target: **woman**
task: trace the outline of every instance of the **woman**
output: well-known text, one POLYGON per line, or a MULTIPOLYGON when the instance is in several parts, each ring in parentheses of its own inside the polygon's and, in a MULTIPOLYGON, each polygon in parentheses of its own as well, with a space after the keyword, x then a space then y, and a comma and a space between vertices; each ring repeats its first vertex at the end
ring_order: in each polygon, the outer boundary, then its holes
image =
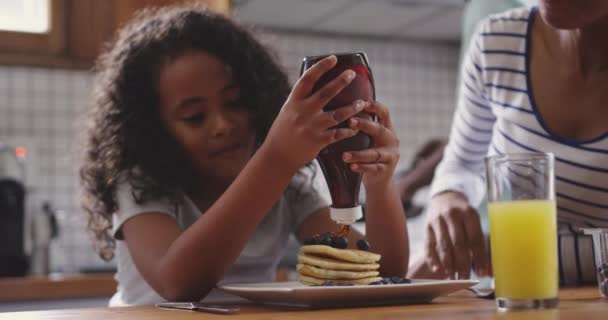
POLYGON ((492 16, 481 23, 471 45, 463 68, 459 101, 448 146, 433 182, 426 241, 427 255, 425 263, 415 263, 413 276, 455 277, 468 278, 472 265, 478 275, 489 275, 491 271, 488 251, 481 230, 477 208, 484 199, 483 160, 486 155, 534 151, 551 152, 556 155, 556 193, 560 240, 560 281, 568 285, 596 281, 590 239, 577 236, 577 229, 583 226, 608 227, 608 71, 608 41, 604 38, 608 27, 608 2, 601 0, 576 1, 542 0, 538 8, 523 8, 492 16))

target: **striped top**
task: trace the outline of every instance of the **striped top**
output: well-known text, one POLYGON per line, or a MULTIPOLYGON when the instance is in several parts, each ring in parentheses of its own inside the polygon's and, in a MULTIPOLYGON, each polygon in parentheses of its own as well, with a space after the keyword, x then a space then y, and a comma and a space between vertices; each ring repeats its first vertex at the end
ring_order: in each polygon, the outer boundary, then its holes
MULTIPOLYGON (((489 17, 481 23, 471 45, 463 66, 457 108, 455 113, 449 141, 443 160, 437 169, 431 190, 432 195, 447 190, 459 191, 466 195, 472 206, 479 207, 485 198, 484 161, 485 156, 507 153, 537 152, 551 152, 555 154, 555 183, 560 233, 572 233, 580 227, 608 227, 608 130, 602 135, 586 141, 573 141, 556 135, 548 130, 536 108, 530 75, 530 46, 531 28, 537 15, 537 8, 520 8, 489 17)), ((577 276, 584 272, 578 265, 577 276)), ((575 251, 579 252, 577 239, 575 251)))

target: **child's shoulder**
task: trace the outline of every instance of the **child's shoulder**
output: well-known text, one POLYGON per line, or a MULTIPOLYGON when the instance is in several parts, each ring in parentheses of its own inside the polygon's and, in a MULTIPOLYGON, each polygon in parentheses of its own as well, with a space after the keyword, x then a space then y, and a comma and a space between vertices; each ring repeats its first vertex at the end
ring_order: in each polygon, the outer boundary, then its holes
POLYGON ((180 192, 177 199, 172 199, 168 196, 156 196, 147 192, 144 189, 140 182, 132 180, 123 175, 118 180, 116 187, 116 191, 117 213, 119 214, 155 211, 173 212, 176 211, 176 206, 179 206, 184 200, 180 192))
POLYGON ((190 221, 195 220, 197 211, 188 206, 183 196, 179 198, 177 202, 166 197, 147 197, 136 187, 138 186, 125 178, 117 184, 115 197, 116 201, 116 207, 112 219, 112 231, 113 235, 116 239, 123 240, 122 227, 126 221, 139 215, 153 213, 165 214, 174 219, 181 226, 185 225, 190 221))
POLYGON ((323 174, 319 167, 316 163, 314 163, 303 167, 297 171, 295 175, 291 179, 287 191, 308 190, 315 190, 322 189, 326 184, 323 178, 323 174))
POLYGON ((329 191, 322 172, 316 163, 315 164, 304 167, 297 172, 292 178, 288 188, 287 189, 284 194, 284 199, 289 202, 291 207, 302 208, 313 206, 318 207, 328 206, 330 202, 329 191))

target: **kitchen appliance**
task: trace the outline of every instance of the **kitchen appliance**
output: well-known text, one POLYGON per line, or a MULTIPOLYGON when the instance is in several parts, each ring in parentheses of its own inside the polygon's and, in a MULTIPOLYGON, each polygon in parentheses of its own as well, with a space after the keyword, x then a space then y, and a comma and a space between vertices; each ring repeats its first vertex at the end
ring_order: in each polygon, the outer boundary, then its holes
POLYGON ((25 154, 23 150, 14 148, 0 142, 0 277, 9 276, 22 276, 26 274, 29 268, 29 259, 26 254, 25 241, 25 228, 26 222, 25 210, 26 190, 23 181, 25 174, 25 154))

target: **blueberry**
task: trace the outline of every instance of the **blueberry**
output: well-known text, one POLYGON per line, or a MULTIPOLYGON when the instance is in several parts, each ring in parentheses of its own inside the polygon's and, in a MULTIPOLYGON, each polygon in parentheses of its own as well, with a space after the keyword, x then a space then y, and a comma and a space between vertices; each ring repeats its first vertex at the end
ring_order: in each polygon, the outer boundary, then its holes
POLYGON ((390 278, 384 278, 381 280, 382 284, 391 284, 392 282, 390 278))
POLYGON ((326 235, 321 235, 318 241, 319 246, 320 245, 325 245, 330 246, 332 245, 332 241, 330 237, 326 235))
POLYGON ((312 245, 316 244, 316 241, 314 237, 308 237, 304 239, 303 242, 304 245, 312 245))
POLYGON ((322 283, 321 286, 332 286, 334 285, 332 281, 326 281, 322 283))
POLYGON ((412 282, 412 280, 407 278, 403 278, 400 283, 405 284, 413 283, 412 282))
POLYGON ((334 238, 332 241, 332 247, 342 249, 346 249, 348 245, 348 239, 345 237, 337 237, 339 238, 334 238))
POLYGON ((395 284, 400 284, 402 280, 402 278, 395 276, 394 276, 390 278, 391 282, 395 284))
POLYGON ((384 284, 380 281, 377 281, 369 283, 369 285, 380 285, 384 284))
POLYGON ((369 250, 370 246, 369 242, 363 239, 361 239, 357 241, 357 247, 359 250, 363 250, 365 251, 369 250))

